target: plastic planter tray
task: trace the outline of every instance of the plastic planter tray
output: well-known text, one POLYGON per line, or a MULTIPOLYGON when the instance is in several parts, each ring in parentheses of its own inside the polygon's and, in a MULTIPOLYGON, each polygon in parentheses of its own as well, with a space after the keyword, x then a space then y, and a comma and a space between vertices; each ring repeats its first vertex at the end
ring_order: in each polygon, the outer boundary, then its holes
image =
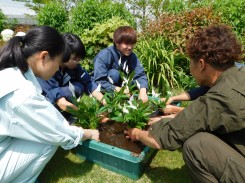
POLYGON ((152 159, 156 154, 157 150, 155 149, 150 148, 146 146, 141 153, 136 155, 133 153, 129 151, 113 146, 100 142, 99 142, 92 140, 86 140, 76 147, 76 154, 83 159, 93 162, 109 170, 123 175, 135 180, 141 177, 142 174, 144 173, 145 167, 149 165, 152 159))

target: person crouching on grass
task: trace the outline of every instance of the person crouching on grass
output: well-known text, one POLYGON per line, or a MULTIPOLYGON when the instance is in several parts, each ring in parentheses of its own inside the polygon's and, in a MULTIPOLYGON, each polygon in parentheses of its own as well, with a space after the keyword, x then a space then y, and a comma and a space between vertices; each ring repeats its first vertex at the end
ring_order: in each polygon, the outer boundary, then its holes
POLYGON ((198 98, 182 111, 178 113, 176 117, 172 119, 165 118, 151 125, 148 131, 144 131, 135 128, 125 131, 126 137, 134 140, 138 140, 151 147, 159 149, 175 150, 183 147, 183 154, 184 160, 189 170, 191 179, 196 183, 213 182, 211 183, 222 182, 245 182, 245 84, 245 65, 239 68, 234 66, 234 62, 240 60, 243 53, 241 45, 234 34, 229 27, 222 25, 220 26, 212 26, 198 30, 194 34, 194 36, 187 41, 186 50, 190 60, 190 69, 191 73, 200 86, 209 86, 210 88, 204 96, 198 98))
POLYGON ((68 122, 54 106, 41 94, 42 90, 36 78, 37 77, 47 80, 54 75, 58 69, 64 53, 65 45, 63 38, 55 29, 47 26, 37 26, 27 32, 25 36, 16 36, 9 40, 4 46, 0 48, 0 128, 0 182, 29 182, 27 183, 35 182, 38 176, 54 154, 59 146, 65 149, 70 149, 75 147, 82 141, 89 139, 99 140, 99 134, 98 130, 84 129, 74 126, 70 126, 68 122))

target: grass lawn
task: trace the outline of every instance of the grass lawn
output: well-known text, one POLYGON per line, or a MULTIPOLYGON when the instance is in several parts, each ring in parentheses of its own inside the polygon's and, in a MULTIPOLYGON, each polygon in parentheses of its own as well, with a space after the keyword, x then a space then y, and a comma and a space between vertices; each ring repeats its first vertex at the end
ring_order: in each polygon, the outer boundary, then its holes
POLYGON ((97 165, 88 161, 83 160, 76 156, 73 151, 66 151, 60 148, 45 168, 39 177, 39 182, 42 183, 102 183, 106 182, 111 183, 129 183, 133 182, 142 183, 154 182, 159 183, 189 183, 190 181, 182 156, 182 153, 179 151, 172 151, 160 150, 152 161, 149 167, 146 168, 145 172, 141 178, 136 181, 119 174, 112 172, 97 165))

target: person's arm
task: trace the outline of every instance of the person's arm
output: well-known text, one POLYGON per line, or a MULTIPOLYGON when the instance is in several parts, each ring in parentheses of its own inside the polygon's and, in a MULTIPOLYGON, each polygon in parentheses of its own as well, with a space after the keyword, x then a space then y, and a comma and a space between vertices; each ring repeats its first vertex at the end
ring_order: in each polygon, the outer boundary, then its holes
POLYGON ((64 149, 68 149, 72 148, 76 146, 83 140, 90 138, 98 141, 98 130, 84 132, 84 129, 74 126, 70 126, 69 124, 57 109, 40 94, 35 94, 36 90, 32 85, 31 88, 26 88, 22 91, 18 91, 19 95, 13 98, 7 102, 11 103, 13 115, 15 116, 12 120, 13 122, 9 130, 9 136, 15 137, 20 139, 24 139, 36 142, 50 144, 58 146, 62 146, 64 149), (13 121, 19 121, 16 123, 13 121))
POLYGON ((106 105, 106 102, 103 98, 104 95, 100 92, 95 90, 92 92, 92 96, 94 97, 104 105, 106 105))
POLYGON ((148 146, 156 149, 160 149, 160 145, 157 142, 153 137, 148 131, 143 131, 139 129, 135 128, 131 128, 133 129, 129 129, 123 132, 126 134, 126 138, 129 138, 133 140, 137 140, 142 142, 143 143, 148 146))
POLYGON ((69 86, 60 87, 59 84, 59 82, 53 77, 48 80, 44 80, 40 78, 37 77, 37 79, 42 89, 44 95, 48 101, 55 105, 57 102, 57 100, 64 97, 65 99, 69 101, 72 97, 73 95, 71 91, 69 90, 69 86))
POLYGON ((56 102, 56 105, 63 111, 67 111, 68 107, 70 107, 76 110, 77 110, 77 107, 72 103, 66 100, 65 97, 63 97, 59 98, 56 102))
POLYGON ((98 85, 100 84, 102 88, 102 90, 109 91, 113 91, 115 90, 115 86, 109 82, 107 78, 109 69, 108 71, 107 65, 108 67, 112 64, 108 64, 111 62, 111 54, 109 50, 102 50, 102 52, 98 53, 100 54, 96 56, 94 60, 94 69, 93 82, 95 82, 97 86, 98 85))
POLYGON ((139 100, 140 98, 143 102, 147 102, 148 100, 147 89, 145 88, 140 88, 139 95, 139 100))
POLYGON ((187 92, 189 96, 189 100, 194 100, 201 96, 202 96, 207 93, 210 88, 211 87, 204 86, 200 86, 202 87, 199 87, 192 89, 188 91, 187 92))
MULTIPOLYGON (((169 97, 168 101, 166 101, 166 104, 170 104, 174 101, 189 101, 190 100, 190 96, 189 96, 188 92, 185 92, 181 93, 181 94, 169 97)), ((161 98, 162 101, 165 102, 166 98, 161 98)))

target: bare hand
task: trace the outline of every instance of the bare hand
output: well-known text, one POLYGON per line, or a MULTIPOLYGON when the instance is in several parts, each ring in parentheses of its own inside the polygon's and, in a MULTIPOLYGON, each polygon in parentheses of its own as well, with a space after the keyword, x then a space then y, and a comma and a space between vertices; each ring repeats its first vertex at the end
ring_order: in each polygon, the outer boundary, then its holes
POLYGON ((92 139, 98 141, 99 141, 99 131, 98 130, 88 129, 83 129, 84 131, 83 138, 82 139, 83 141, 88 139, 92 139))
POLYGON ((56 101, 56 103, 61 110, 66 111, 68 106, 74 109, 74 110, 78 110, 78 109, 75 105, 68 101, 63 97, 59 99, 56 101))
POLYGON ((141 131, 140 129, 134 128, 130 128, 132 129, 125 130, 124 133, 126 136, 126 138, 130 139, 134 141, 138 140, 137 135, 137 133, 141 131))
POLYGON ((161 98, 162 101, 165 102, 167 103, 165 104, 169 104, 173 102, 174 101, 172 97, 168 97, 170 98, 166 101, 165 100, 167 99, 165 98, 161 98))
POLYGON ((169 114, 181 112, 184 108, 185 107, 181 107, 173 105, 166 105, 165 109, 162 111, 166 114, 169 114))
POLYGON ((149 120, 148 125, 151 125, 161 120, 161 119, 168 118, 173 118, 178 114, 176 113, 172 114, 156 117, 152 118, 150 118, 150 122, 149 120))
POLYGON ((143 103, 147 102, 148 101, 148 97, 146 92, 146 88, 141 88, 139 94, 139 99, 141 99, 143 103))

